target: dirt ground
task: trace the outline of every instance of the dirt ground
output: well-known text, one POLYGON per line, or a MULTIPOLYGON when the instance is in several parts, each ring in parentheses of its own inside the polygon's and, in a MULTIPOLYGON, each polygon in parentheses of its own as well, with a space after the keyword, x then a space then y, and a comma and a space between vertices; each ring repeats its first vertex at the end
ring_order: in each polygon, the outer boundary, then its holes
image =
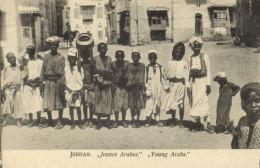
MULTIPOLYGON (((4 150, 11 149, 21 149, 26 150, 35 149, 230 149, 230 145, 232 136, 223 134, 210 134, 203 132, 192 133, 188 130, 193 119, 189 115, 188 98, 185 101, 185 128, 181 129, 177 126, 173 128, 167 127, 150 127, 148 128, 144 127, 136 129, 130 127, 126 129, 122 127, 109 130, 105 127, 98 131, 97 130, 88 128, 82 131, 78 127, 74 130, 70 130, 69 121, 69 114, 68 109, 64 109, 64 128, 60 130, 56 130, 52 128, 40 129, 37 127, 30 128, 24 127, 19 128, 12 125, 3 128, 2 141, 2 147, 4 150)), ((236 47, 231 43, 223 45, 216 45, 216 42, 205 42, 201 51, 209 55, 211 64, 211 79, 220 71, 226 71, 228 80, 242 87, 245 83, 256 81, 260 82, 259 71, 260 54, 252 52, 257 49, 251 48, 242 48, 236 47)), ((108 53, 114 60, 114 53, 117 48, 121 48, 125 50, 126 55, 126 59, 130 60, 130 54, 132 49, 137 49, 141 51, 142 58, 139 62, 148 63, 147 55, 149 50, 153 49, 157 50, 159 55, 158 62, 164 67, 171 58, 171 53, 173 44, 169 43, 160 43, 134 47, 113 45, 109 45, 108 53)), ((212 91, 209 97, 211 123, 215 126, 216 116, 216 106, 218 95, 218 84, 212 81, 211 86, 212 91)), ((239 118, 245 114, 241 109, 239 93, 233 99, 233 105, 231 111, 231 118, 236 124, 239 118)), ((185 61, 193 53, 186 42, 186 53, 184 59, 185 61)), ((171 117, 164 112, 161 112, 161 119, 164 121, 171 117)), ((62 43, 60 52, 66 55, 67 49, 64 49, 62 43)), ((141 115, 141 120, 145 119, 144 110, 141 115)), ((127 120, 131 120, 129 110, 127 116, 127 120)), ((53 112, 54 118, 57 118, 57 112, 53 112)), ((94 48, 94 55, 97 54, 96 48, 94 48)), ((45 118, 48 116, 44 113, 42 116, 45 118)), ((29 121, 25 118, 24 123, 29 121)), ((114 115, 111 119, 114 120, 114 115)), ((178 112, 176 116, 178 117, 178 112)))

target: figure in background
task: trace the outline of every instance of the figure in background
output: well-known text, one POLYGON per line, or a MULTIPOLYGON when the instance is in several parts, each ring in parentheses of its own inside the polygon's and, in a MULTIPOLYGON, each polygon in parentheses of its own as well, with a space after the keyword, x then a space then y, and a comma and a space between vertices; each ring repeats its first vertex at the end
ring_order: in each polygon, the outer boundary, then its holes
POLYGON ((219 132, 227 134, 229 133, 228 128, 228 127, 230 124, 230 112, 232 104, 232 97, 235 96, 239 91, 240 89, 241 88, 233 83, 228 82, 225 72, 220 72, 214 77, 214 81, 219 83, 220 87, 219 88, 219 96, 217 104, 217 110, 216 129, 216 133, 220 133, 219 132))
POLYGON ((246 112, 246 116, 241 117, 238 123, 238 125, 235 129, 231 129, 233 130, 233 139, 231 145, 233 149, 260 149, 260 83, 256 82, 252 82, 247 84, 243 86, 240 93, 241 97, 241 105, 242 109, 246 112))
POLYGON ((162 77, 162 66, 156 62, 157 58, 157 51, 153 50, 149 50, 148 58, 150 62, 146 68, 146 109, 145 107, 146 115, 146 122, 145 127, 148 127, 154 124, 159 127, 163 127, 163 123, 160 121, 160 117, 161 97, 162 77))
POLYGON ((211 77, 210 67, 210 63, 208 55, 201 53, 201 50, 203 42, 201 38, 199 37, 194 37, 190 39, 189 44, 192 49, 194 53, 193 54, 189 59, 190 75, 189 79, 190 83, 190 87, 187 88, 187 92, 188 96, 190 99, 190 105, 191 107, 190 112, 190 116, 194 118, 195 119, 197 123, 196 124, 191 131, 194 132, 204 129, 202 124, 201 123, 201 119, 205 119, 204 120, 207 124, 207 130, 210 134, 214 133, 210 123, 208 96, 211 91, 210 85, 211 77))
POLYGON ((80 33, 78 37, 76 43, 76 44, 78 51, 79 59, 82 58, 82 59, 81 63, 78 59, 78 67, 80 65, 81 66, 83 70, 83 74, 82 75, 84 76, 83 83, 84 84, 82 96, 83 112, 85 121, 85 125, 83 126, 91 128, 94 126, 93 123, 93 109, 95 100, 95 96, 94 75, 94 71, 95 67, 93 59, 93 50, 94 42, 92 37, 87 33, 80 33), (88 114, 87 109, 89 109, 89 120, 88 118, 88 114))
POLYGON ((7 125, 7 115, 8 115, 12 114, 14 118, 16 120, 16 124, 18 127, 22 127, 21 123, 23 115, 23 107, 21 91, 21 87, 23 83, 23 80, 25 76, 25 72, 21 70, 21 67, 17 66, 16 62, 16 58, 14 54, 15 53, 9 52, 11 53, 7 53, 6 57, 8 62, 10 63, 10 66, 5 67, 2 72, 1 79, 1 86, 2 104, 3 102, 2 107, 1 112, 2 110, 3 121, 2 125, 3 127, 7 125))
POLYGON ((100 54, 99 55, 94 57, 94 62, 95 68, 94 72, 96 85, 95 86, 95 97, 94 114, 96 114, 98 118, 98 124, 96 128, 98 130, 102 128, 101 116, 102 117, 106 117, 107 121, 106 125, 108 129, 109 129, 113 128, 110 122, 110 116, 111 118, 113 104, 112 103, 112 92, 111 88, 112 82, 112 71, 111 69, 112 61, 110 57, 106 55, 108 48, 107 49, 107 44, 103 42, 100 42, 97 47, 98 51, 100 54))
POLYGON ((48 116, 48 121, 45 125, 47 126, 45 127, 52 126, 52 113, 50 112, 57 110, 59 111, 59 116, 55 129, 59 129, 63 128, 62 122, 63 110, 64 109, 66 105, 65 94, 65 77, 64 73, 65 63, 65 57, 59 53, 58 52, 57 50, 59 46, 59 38, 55 36, 53 36, 46 39, 46 40, 49 46, 50 52, 49 54, 45 55, 41 71, 41 75, 40 79, 44 84, 43 105, 44 111, 47 112, 48 116))
POLYGON ((113 127, 118 127, 119 125, 118 120, 120 110, 122 113, 122 126, 127 129, 128 125, 125 121, 126 116, 126 112, 128 108, 128 92, 126 87, 127 81, 127 69, 129 62, 130 61, 124 60, 125 56, 124 52, 122 49, 118 49, 115 53, 116 61, 113 61, 112 66, 111 64, 111 69, 113 73, 113 81, 112 79, 113 84, 112 88, 113 94, 113 107, 115 114, 115 119, 116 121, 113 127))
POLYGON ((46 126, 42 124, 41 115, 43 109, 42 104, 42 97, 40 89, 42 84, 40 80, 41 70, 43 61, 37 58, 36 55, 36 50, 34 45, 31 44, 26 47, 26 53, 28 54, 29 58, 27 61, 26 58, 22 57, 20 61, 21 62, 26 63, 27 64, 23 64, 25 71, 27 71, 27 77, 25 78, 23 91, 23 95, 24 113, 29 115, 29 117, 30 123, 26 126, 30 127, 34 126, 33 118, 33 114, 37 114, 37 123, 40 129, 41 128, 46 126))
POLYGON ((144 109, 145 109, 145 95, 144 97, 145 89, 145 66, 144 64, 139 62, 139 61, 141 57, 140 52, 137 50, 133 50, 132 53, 132 57, 133 63, 130 63, 128 67, 128 81, 127 85, 129 90, 129 107, 131 111, 132 123, 132 127, 135 128, 140 128, 141 126, 140 122, 139 122, 141 110, 144 109), (135 120, 135 116, 137 116, 137 120, 135 120))
POLYGON ((166 93, 166 98, 163 106, 163 110, 167 113, 172 115, 172 119, 170 123, 168 124, 172 127, 173 127, 177 124, 176 123, 175 119, 176 111, 179 110, 180 119, 179 128, 183 128, 184 107, 184 103, 185 93, 186 87, 189 87, 189 71, 187 62, 183 60, 182 59, 185 53, 185 47, 183 43, 179 42, 180 43, 175 44, 172 51, 172 61, 168 62, 168 63, 164 71, 164 76, 165 82, 164 86, 166 93))

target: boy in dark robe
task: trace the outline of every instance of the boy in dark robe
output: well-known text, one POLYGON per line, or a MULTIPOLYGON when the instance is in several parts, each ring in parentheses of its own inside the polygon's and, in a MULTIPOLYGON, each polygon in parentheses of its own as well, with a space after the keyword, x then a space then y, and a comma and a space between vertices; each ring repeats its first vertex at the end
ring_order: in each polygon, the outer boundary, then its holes
POLYGON ((228 127, 230 123, 230 112, 232 104, 232 97, 236 95, 239 92, 240 88, 240 87, 234 84, 227 81, 226 73, 224 72, 219 72, 215 78, 214 79, 215 82, 218 82, 220 86, 219 91, 219 96, 217 104, 217 118, 216 123, 217 127, 216 129, 216 133, 220 132, 223 133, 228 134, 228 127))

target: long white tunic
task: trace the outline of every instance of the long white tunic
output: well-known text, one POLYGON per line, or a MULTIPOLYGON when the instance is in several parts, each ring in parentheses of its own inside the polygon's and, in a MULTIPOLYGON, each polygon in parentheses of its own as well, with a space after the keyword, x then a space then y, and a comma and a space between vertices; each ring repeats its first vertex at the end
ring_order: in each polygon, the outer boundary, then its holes
MULTIPOLYGON (((210 69, 210 63, 208 55, 204 54, 204 59, 207 70, 207 73, 206 77, 192 79, 191 77, 190 81, 190 85, 192 92, 192 97, 190 101, 191 108, 190 111, 190 116, 195 117, 205 117, 209 116, 209 110, 208 97, 206 93, 206 85, 210 85, 210 80, 211 76, 210 69)), ((201 63, 200 58, 201 57, 197 56, 192 58, 190 56, 189 61, 189 66, 192 59, 193 63, 192 61, 192 67, 189 68, 192 69, 201 69, 201 63)))
MULTIPOLYGON (((40 112, 43 110, 42 99, 41 94, 40 96, 40 91, 39 87, 32 87, 25 85, 23 89, 23 98, 24 110, 25 114, 40 112)), ((27 68, 28 72, 28 80, 31 80, 36 78, 40 78, 40 76, 42 65, 42 60, 36 59, 34 60, 28 60, 27 68)))
POLYGON ((173 61, 168 62, 166 69, 165 67, 164 75, 165 83, 169 89, 169 91, 166 95, 165 102, 163 106, 163 110, 167 112, 167 111, 172 110, 176 110, 178 106, 179 107, 183 107, 185 92, 185 86, 189 86, 188 80, 189 74, 188 66, 187 62, 183 61, 184 60, 178 61, 173 60, 173 61), (183 82, 170 82, 169 79, 176 79, 174 78, 180 79, 184 79, 185 83, 185 85, 184 84, 183 82))

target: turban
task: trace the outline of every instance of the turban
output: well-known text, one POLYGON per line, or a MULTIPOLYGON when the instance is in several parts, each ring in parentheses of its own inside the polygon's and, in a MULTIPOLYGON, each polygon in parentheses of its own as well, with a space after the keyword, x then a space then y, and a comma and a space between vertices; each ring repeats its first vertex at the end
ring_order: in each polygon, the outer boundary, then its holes
POLYGON ((149 54, 154 53, 157 55, 158 54, 156 50, 151 50, 147 53, 149 54))
POLYGON ((55 36, 53 36, 46 39, 47 44, 48 43, 57 43, 57 45, 60 41, 59 37, 55 36))
POLYGON ((12 58, 16 58, 14 53, 10 52, 6 54, 7 61, 8 60, 12 58))
POLYGON ((194 44, 194 42, 198 42, 201 46, 203 44, 203 40, 199 37, 194 37, 190 39, 189 42, 189 46, 193 48, 194 44))
POLYGON ((241 102, 242 100, 243 102, 248 94, 249 93, 253 91, 254 93, 255 91, 257 95, 260 95, 260 83, 256 82, 251 82, 253 83, 249 83, 243 86, 240 93, 241 98, 241 102))
POLYGON ((33 44, 29 44, 26 46, 26 50, 31 49, 35 50, 35 46, 33 44))
POLYGON ((68 52, 68 56, 69 56, 77 57, 77 49, 73 47, 74 48, 69 48, 68 52))

